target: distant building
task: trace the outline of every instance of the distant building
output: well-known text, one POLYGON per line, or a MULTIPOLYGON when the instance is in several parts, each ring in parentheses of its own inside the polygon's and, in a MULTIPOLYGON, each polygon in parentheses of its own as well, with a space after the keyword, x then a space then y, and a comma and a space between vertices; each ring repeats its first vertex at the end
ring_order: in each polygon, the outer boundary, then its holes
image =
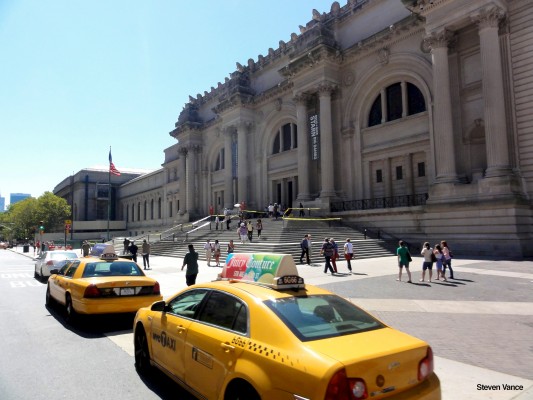
POLYGON ((0 197, 0 212, 4 212, 5 210, 5 198, 1 196, 0 197))
POLYGON ((10 196, 10 204, 12 205, 27 198, 31 197, 31 195, 30 194, 22 193, 11 193, 10 196))

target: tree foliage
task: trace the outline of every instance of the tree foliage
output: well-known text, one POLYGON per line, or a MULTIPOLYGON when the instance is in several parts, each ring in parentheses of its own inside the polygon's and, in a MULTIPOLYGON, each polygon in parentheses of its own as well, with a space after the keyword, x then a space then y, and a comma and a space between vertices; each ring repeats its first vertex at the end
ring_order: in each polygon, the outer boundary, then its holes
POLYGON ((71 209, 65 199, 57 196, 50 192, 46 192, 38 198, 28 198, 9 206, 8 210, 4 213, 0 215, 0 226, 3 237, 7 239, 26 238, 31 239, 38 230, 42 220, 46 232, 62 231, 64 226, 64 221, 71 216, 71 209))

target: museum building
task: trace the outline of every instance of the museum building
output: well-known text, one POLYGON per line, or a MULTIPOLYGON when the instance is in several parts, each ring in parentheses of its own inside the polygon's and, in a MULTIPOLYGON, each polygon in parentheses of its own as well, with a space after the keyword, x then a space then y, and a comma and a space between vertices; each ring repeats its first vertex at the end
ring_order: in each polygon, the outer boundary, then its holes
MULTIPOLYGON (((313 11, 311 20, 265 54, 236 65, 236 70, 215 87, 189 98, 170 133, 177 143, 164 150, 164 162, 159 170, 135 177, 115 187, 114 216, 123 223, 123 236, 153 232, 206 216, 212 205, 217 213, 245 200, 248 209, 261 210, 270 203, 320 208, 322 215, 335 216, 357 226, 380 230, 412 242, 447 240, 457 253, 509 257, 531 256, 531 195, 533 183, 533 11, 529 0, 350 0, 342 5, 335 1, 328 12, 313 11)), ((61 183, 54 192, 66 198, 75 196, 61 183)))

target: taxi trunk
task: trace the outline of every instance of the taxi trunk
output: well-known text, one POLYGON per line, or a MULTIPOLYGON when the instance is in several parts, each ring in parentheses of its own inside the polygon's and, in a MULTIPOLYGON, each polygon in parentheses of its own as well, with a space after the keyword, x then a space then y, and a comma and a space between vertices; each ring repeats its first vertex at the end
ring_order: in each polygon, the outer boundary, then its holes
POLYGON ((135 277, 130 276, 118 277, 114 276, 112 281, 105 278, 92 278, 86 279, 87 286, 85 287, 84 292, 75 307, 78 312, 89 314, 116 313, 121 313, 136 312, 139 308, 149 306, 154 302, 162 299, 160 292, 158 283, 154 285, 154 281, 143 276, 135 277))
MULTIPOLYGON (((357 379, 364 381, 368 398, 378 399, 382 398, 401 399, 440 399, 440 385, 438 379, 433 373, 433 359, 431 351, 425 342, 401 332, 388 328, 311 342, 306 344, 315 351, 336 360, 345 367, 346 379, 351 380, 357 379), (420 376, 421 366, 424 371, 431 370, 424 376, 420 376), (420 365, 425 362, 430 364, 420 365)), ((330 381, 331 375, 324 378, 330 381)))

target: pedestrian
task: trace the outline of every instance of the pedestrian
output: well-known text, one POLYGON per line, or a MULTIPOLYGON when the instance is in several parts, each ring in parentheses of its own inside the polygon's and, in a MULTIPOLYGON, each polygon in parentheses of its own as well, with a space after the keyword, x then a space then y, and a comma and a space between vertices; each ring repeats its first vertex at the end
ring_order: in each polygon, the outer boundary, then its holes
POLYGON ((212 250, 213 250, 211 242, 210 244, 210 239, 207 239, 206 243, 204 245, 205 254, 207 263, 207 266, 210 266, 210 264, 212 256, 212 250))
POLYGON ((230 239, 227 245, 227 253, 228 255, 235 252, 235 246, 233 240, 230 239))
POLYGON ((300 201, 299 206, 299 217, 305 217, 305 211, 302 203, 300 201))
POLYGON ((437 276, 436 280, 440 280, 441 277, 443 281, 447 281, 446 276, 445 278, 443 267, 444 259, 444 254, 442 250, 441 245, 437 243, 433 252, 436 258, 436 268, 437 276))
POLYGON ((217 231, 219 228, 220 220, 218 215, 216 215, 215 218, 215 227, 217 231))
POLYGON ((321 250, 321 255, 323 255, 325 259, 325 262, 324 273, 328 273, 328 270, 331 271, 331 274, 334 275, 334 271, 331 264, 331 259, 334 254, 334 246, 330 243, 329 238, 325 238, 321 250))
POLYGON ((345 243, 344 246, 344 256, 347 262, 347 266, 350 272, 351 274, 352 272, 351 260, 353 259, 354 250, 353 252, 353 245, 351 242, 350 238, 347 238, 345 243))
POLYGON ((334 253, 331 259, 331 263, 333 268, 336 274, 338 272, 336 264, 336 260, 339 258, 338 247, 337 243, 335 242, 333 238, 330 238, 330 243, 333 245, 334 249, 334 253))
POLYGON ((309 250, 310 247, 309 242, 309 236, 307 233, 302 240, 300 244, 301 250, 300 260, 300 264, 302 264, 304 255, 306 256, 306 259, 307 265, 310 265, 310 261, 309 250))
POLYGON ((129 251, 132 255, 132 260, 135 262, 137 262, 137 258, 138 246, 135 245, 134 241, 131 241, 129 246, 128 249, 129 251))
POLYGON ((261 233, 263 228, 262 221, 261 219, 258 219, 256 223, 256 227, 258 239, 261 237, 261 233))
POLYGON ((276 221, 278 218, 278 213, 279 207, 277 203, 274 203, 273 210, 273 214, 275 218, 276 221))
POLYGON ((123 254, 126 254, 128 252, 129 248, 129 246, 130 242, 128 238, 125 238, 123 242, 123 254))
POLYGON ((220 267, 220 260, 221 250, 219 241, 216 239, 213 246, 214 251, 214 255, 216 264, 216 267, 220 267))
POLYGON ((237 232, 242 245, 243 244, 244 244, 247 239, 247 229, 244 222, 243 221, 237 229, 237 232))
POLYGON ((85 257, 89 255, 91 247, 87 240, 84 240, 82 245, 81 248, 81 252, 83 257, 85 257))
POLYGON ((399 247, 397 249, 398 263, 399 269, 399 273, 397 281, 401 281, 403 268, 404 266, 408 275, 408 279, 407 283, 412 283, 410 270, 409 269, 409 265, 411 258, 409 251, 404 241, 400 239, 399 243, 399 247))
POLYGON ((195 250, 193 244, 188 245, 189 252, 185 255, 181 269, 182 271, 187 265, 186 275, 185 273, 186 279, 186 283, 188 287, 196 283, 196 278, 198 274, 198 254, 195 250))
POLYGON ((225 218, 227 230, 230 230, 231 217, 229 213, 225 216, 225 218))
POLYGON ((271 202, 268 207, 268 214, 269 218, 272 218, 273 216, 274 211, 274 207, 271 202))
POLYGON ((449 248, 448 244, 444 239, 442 242, 441 240, 441 245, 442 251, 444 255, 443 266, 443 274, 444 276, 446 272, 446 268, 448 268, 450 273, 449 279, 455 279, 454 277, 454 273, 452 267, 452 260, 453 254, 449 248))
POLYGON ((246 224, 248 240, 251 242, 252 242, 253 236, 253 231, 254 229, 251 221, 249 219, 246 224))
POLYGON ((421 251, 421 255, 425 258, 424 259, 422 267, 422 277, 419 281, 424 283, 425 279, 426 270, 428 270, 428 274, 429 282, 431 282, 432 278, 432 268, 434 260, 435 255, 433 254, 433 250, 430 246, 429 242, 425 242, 421 251))
POLYGON ((149 243, 148 243, 146 239, 144 239, 143 241, 142 248, 141 246, 142 251, 143 265, 145 270, 148 269, 150 269, 149 261, 149 257, 151 249, 151 247, 149 243))

